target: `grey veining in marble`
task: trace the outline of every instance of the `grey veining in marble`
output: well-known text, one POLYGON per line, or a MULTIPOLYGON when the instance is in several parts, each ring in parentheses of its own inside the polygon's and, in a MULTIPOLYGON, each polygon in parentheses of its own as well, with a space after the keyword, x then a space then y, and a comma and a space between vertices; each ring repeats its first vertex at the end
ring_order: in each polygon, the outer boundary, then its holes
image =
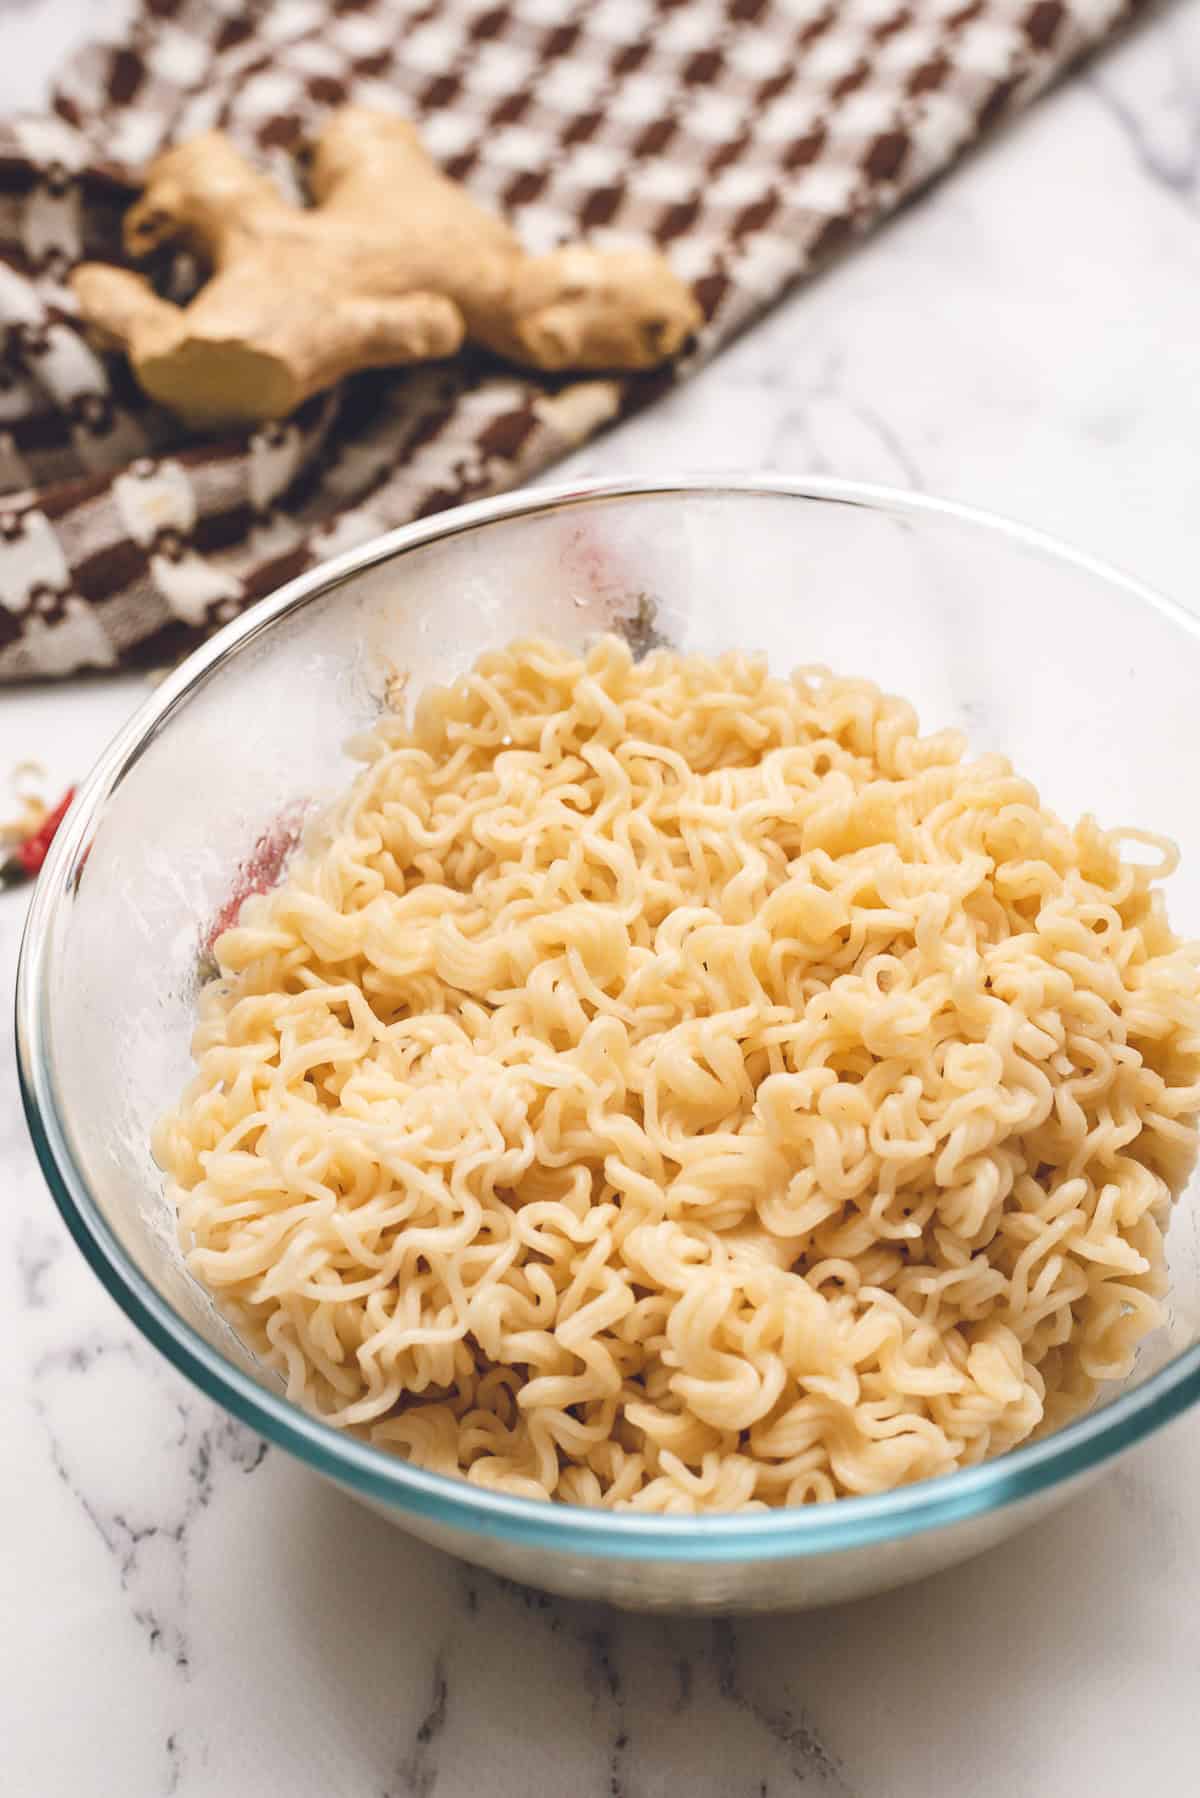
MULTIPOLYGON (((0 1781, 4 1798, 527 1798, 822 1798, 1114 1798, 1131 1790, 1163 1798, 1194 1791, 1200 1626, 1200 1415, 1180 1420, 1038 1532, 924 1585, 823 1615, 704 1623, 628 1617, 523 1592, 428 1552, 247 1434, 174 1374, 105 1297, 60 1226, 27 1144, 7 1024, 0 1032, 0 1781)), ((1126 566, 1197 609, 1200 521, 1200 0, 1169 6, 656 409, 582 452, 565 472, 664 474, 687 467, 807 469, 939 492, 1023 518, 1126 566)), ((0 774, 23 754, 40 756, 57 782, 78 773, 145 690, 133 678, 0 698, 0 774)), ((27 103, 68 42, 103 10, 91 0, 0 3, 0 105, 27 103)), ((0 1015, 8 1016, 23 901, 0 895, 0 1015)))

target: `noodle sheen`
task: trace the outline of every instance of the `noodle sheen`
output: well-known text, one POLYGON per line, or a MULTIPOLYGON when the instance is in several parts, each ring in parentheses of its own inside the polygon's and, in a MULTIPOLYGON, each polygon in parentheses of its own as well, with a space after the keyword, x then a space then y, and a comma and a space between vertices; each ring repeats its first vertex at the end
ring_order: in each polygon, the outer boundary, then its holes
POLYGON ((194 1081, 155 1137, 192 1271, 297 1402, 427 1467, 514 1494, 653 1511, 738 1510, 873 1493, 980 1461, 1068 1419, 1130 1369, 1139 1340, 1161 1321, 1165 1222, 1195 1162, 1200 1091, 1200 980, 1195 949, 1173 937, 1155 884, 1177 860, 1167 841, 1060 822, 1000 755, 966 762, 956 733, 921 737, 909 704, 818 668, 775 679, 759 657, 645 657, 606 637, 580 659, 539 640, 495 653, 357 746, 366 767, 278 890, 249 900, 216 947, 221 976, 202 992, 194 1081), (1155 846, 1154 868, 1121 859, 1122 835, 1155 846))

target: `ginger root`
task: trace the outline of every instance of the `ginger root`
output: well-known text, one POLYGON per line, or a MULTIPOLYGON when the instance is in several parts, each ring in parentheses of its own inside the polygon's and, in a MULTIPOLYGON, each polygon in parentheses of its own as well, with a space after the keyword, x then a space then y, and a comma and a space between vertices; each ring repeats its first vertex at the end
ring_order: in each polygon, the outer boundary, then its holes
POLYGON ((197 251, 213 272, 195 298, 183 308, 164 299, 137 273, 105 264, 80 264, 70 278, 83 319, 107 345, 125 350, 142 388, 194 427, 254 422, 287 415, 310 396, 356 370, 451 356, 468 340, 534 369, 595 371, 648 369, 673 356, 701 322, 695 299, 659 254, 649 250, 604 251, 576 243, 538 257, 524 252, 514 232, 433 165, 410 122, 350 106, 330 115, 317 141, 311 172, 312 208, 300 209, 244 160, 225 136, 213 131, 162 153, 150 166, 143 194, 124 219, 125 246, 134 260, 171 241, 197 251))

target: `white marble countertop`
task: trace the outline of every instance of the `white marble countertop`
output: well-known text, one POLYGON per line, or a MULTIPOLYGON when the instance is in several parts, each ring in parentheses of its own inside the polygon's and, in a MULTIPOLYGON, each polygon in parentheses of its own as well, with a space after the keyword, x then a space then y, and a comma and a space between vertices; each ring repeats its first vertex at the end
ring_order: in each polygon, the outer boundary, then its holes
MULTIPOLYGON (((0 1791, 14 1798, 335 1798, 674 1798, 778 1798, 800 1790, 878 1798, 1103 1798, 1133 1790, 1166 1798, 1195 1791, 1200 1607, 1200 1414, 1180 1420, 1037 1532, 924 1585, 830 1613, 709 1623, 639 1619, 519 1593, 418 1547, 228 1421, 141 1342, 69 1245, 36 1167, 20 1115, 7 1019, 23 902, 0 895, 0 1791)), ((921 488, 1009 513, 1092 549, 1200 608, 1194 572, 1200 523, 1200 0, 1185 0, 1155 17, 658 409, 583 452, 569 472, 662 473, 692 466, 815 470, 921 488)), ((33 754, 63 783, 86 765, 145 690, 131 679, 0 696, 0 769, 33 754)), ((0 108, 28 102, 69 41, 101 12, 92 0, 0 0, 0 108)))

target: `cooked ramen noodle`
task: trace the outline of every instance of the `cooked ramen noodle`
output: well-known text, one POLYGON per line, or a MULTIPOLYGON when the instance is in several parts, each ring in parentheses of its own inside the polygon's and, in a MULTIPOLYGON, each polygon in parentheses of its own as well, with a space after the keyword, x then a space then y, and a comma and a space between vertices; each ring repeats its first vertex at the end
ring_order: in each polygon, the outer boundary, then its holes
POLYGON ((191 1270, 297 1403, 425 1467, 512 1494, 655 1512, 737 1511, 877 1492, 976 1463, 1063 1423, 1130 1370, 1140 1340, 1161 1322, 1167 1215, 1195 1162, 1200 1085, 1198 950, 1171 934, 1158 885, 1177 859, 1166 840, 1059 820, 999 754, 968 761, 957 733, 921 736, 910 704, 818 667, 779 679, 752 655, 634 657, 610 637, 579 658, 543 640, 516 643, 354 746, 364 767, 275 892, 249 899, 216 945, 219 974, 202 994, 194 1080, 155 1136, 191 1270))

